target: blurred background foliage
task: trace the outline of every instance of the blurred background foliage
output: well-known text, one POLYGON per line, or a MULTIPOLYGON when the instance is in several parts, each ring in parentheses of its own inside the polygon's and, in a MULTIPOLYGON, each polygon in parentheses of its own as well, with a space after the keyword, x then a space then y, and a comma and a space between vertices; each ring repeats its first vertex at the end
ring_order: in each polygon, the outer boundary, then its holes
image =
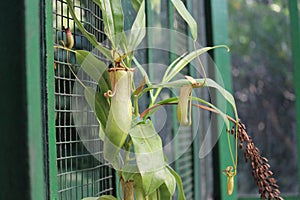
MULTIPOLYGON (((234 92, 238 107, 240 117, 248 128, 248 132, 261 150, 262 154, 269 158, 271 168, 279 182, 281 192, 286 193, 298 193, 298 179, 296 124, 294 83, 290 34, 290 26, 287 0, 228 0, 229 16, 229 30, 230 38, 229 42, 231 50, 232 72, 234 92)), ((238 183, 239 191, 240 196, 251 194, 257 194, 257 189, 249 171, 249 164, 243 161, 243 155, 240 155, 238 183)))

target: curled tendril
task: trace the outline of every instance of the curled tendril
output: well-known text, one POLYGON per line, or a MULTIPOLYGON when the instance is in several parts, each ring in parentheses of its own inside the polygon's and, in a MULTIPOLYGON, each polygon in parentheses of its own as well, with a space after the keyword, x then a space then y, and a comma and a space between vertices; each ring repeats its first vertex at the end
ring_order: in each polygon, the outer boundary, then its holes
POLYGON ((110 98, 114 96, 116 92, 115 91, 113 92, 112 90, 108 90, 108 91, 104 93, 104 95, 106 98, 110 98))

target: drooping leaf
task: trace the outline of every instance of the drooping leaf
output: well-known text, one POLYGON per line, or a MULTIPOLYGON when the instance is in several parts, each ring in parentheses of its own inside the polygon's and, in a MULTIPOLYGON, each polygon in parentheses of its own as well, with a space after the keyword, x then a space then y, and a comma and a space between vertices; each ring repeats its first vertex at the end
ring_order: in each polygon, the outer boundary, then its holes
MULTIPOLYGON (((204 87, 209 87, 217 89, 224 98, 230 103, 235 114, 236 119, 238 118, 237 113, 236 105, 235 100, 231 93, 229 92, 220 85, 211 79, 210 78, 206 78, 206 79, 195 79, 198 84, 203 85, 204 81, 205 80, 206 80, 204 87)), ((143 91, 144 92, 148 90, 154 89, 157 88, 177 88, 185 86, 191 85, 191 83, 189 80, 185 79, 180 79, 171 82, 163 83, 155 85, 152 85, 143 91)))
POLYGON ((144 124, 142 123, 137 125, 131 129, 130 134, 133 143, 136 160, 139 171, 141 173, 143 184, 144 191, 146 195, 148 195, 155 191, 164 181, 166 177, 165 176, 165 170, 164 172, 165 167, 163 151, 161 138, 155 130, 151 122, 150 121, 144 124))
MULTIPOLYGON (((224 45, 217 45, 219 46, 210 47, 206 47, 199 49, 196 50, 183 57, 180 61, 178 61, 170 71, 168 75, 166 75, 164 80, 161 82, 167 82, 171 80, 174 77, 186 66, 195 58, 200 55, 210 50, 217 48, 224 48, 228 49, 228 47, 224 45)), ((174 62, 177 61, 176 59, 174 62)), ((171 64, 172 66, 174 65, 172 64, 171 64)))
POLYGON ((176 180, 174 176, 172 175, 174 174, 171 174, 166 165, 164 169, 165 173, 165 179, 164 184, 168 190, 169 194, 172 196, 174 194, 176 187, 176 180))
POLYGON ((174 6, 178 12, 181 16, 187 23, 188 24, 191 31, 192 36, 195 42, 196 39, 197 41, 197 24, 196 22, 189 12, 186 8, 184 4, 181 0, 171 0, 174 6))
POLYGON ((230 124, 226 114, 217 107, 211 103, 208 102, 200 98, 196 97, 192 97, 192 100, 198 101, 200 103, 205 104, 212 108, 220 114, 224 121, 227 129, 230 129, 230 124))
POLYGON ((142 178, 140 173, 136 173, 138 174, 135 174, 133 178, 134 178, 134 186, 135 196, 137 200, 140 199, 146 199, 145 196, 146 196, 143 189, 142 178))
POLYGON ((94 55, 87 51, 81 50, 76 50, 76 56, 77 60, 80 65, 80 66, 94 81, 98 82, 102 93, 106 92, 106 91, 111 89, 110 84, 109 78, 107 70, 108 68, 106 64, 100 60, 95 57, 94 55))
POLYGON ((143 185, 143 188, 146 195, 150 195, 156 191, 164 182, 165 176, 165 172, 164 168, 161 168, 154 171, 149 172, 141 173, 143 185))
MULTIPOLYGON (((162 88, 160 87, 165 88, 178 88, 186 86, 190 86, 192 85, 190 81, 186 79, 179 79, 174 81, 158 84, 154 84, 147 88, 147 89, 151 89, 162 88)), ((197 79, 195 80, 201 84, 205 83, 204 82, 204 79, 197 79)))
MULTIPOLYGON (((174 194, 176 187, 176 182, 175 178, 169 171, 165 165, 164 167, 155 171, 146 173, 145 174, 141 174, 144 188, 146 194, 151 195, 152 193, 161 192, 165 196, 171 196, 174 194), (166 190, 166 191, 164 190, 165 188, 166 190), (164 186, 166 187, 161 187, 164 186)), ((165 199, 163 198, 159 197, 161 198, 159 199, 165 199)))
POLYGON ((106 48, 99 43, 98 42, 95 36, 87 31, 84 27, 83 25, 77 17, 74 10, 74 6, 71 0, 66 0, 68 5, 69 11, 74 21, 79 29, 85 36, 92 45, 96 48, 105 56, 110 60, 113 61, 112 56, 110 50, 106 48))
MULTIPOLYGON (((235 100, 231 93, 229 92, 213 80, 208 78, 206 80, 206 84, 208 87, 212 87, 218 90, 221 94, 232 106, 234 111, 236 112, 236 105, 235 100)), ((198 82, 198 79, 197 80, 198 82)))
POLYGON ((171 200, 172 195, 170 193, 166 185, 164 184, 162 184, 158 189, 160 199, 167 200, 171 200))
POLYGON ((87 102, 92 109, 95 113, 102 126, 103 129, 105 129, 107 121, 109 111, 109 107, 110 108, 106 98, 102 95, 94 90, 93 88, 89 87, 85 87, 84 94, 87 102))
POLYGON ((140 5, 137 15, 131 29, 129 37, 129 42, 128 46, 130 50, 135 50, 135 49, 141 42, 145 36, 146 32, 145 25, 146 25, 145 6, 145 0, 143 0, 140 5))
POLYGON ((178 189, 178 200, 184 200, 186 199, 184 193, 182 181, 180 176, 169 166, 167 166, 167 168, 174 177, 176 181, 178 189))

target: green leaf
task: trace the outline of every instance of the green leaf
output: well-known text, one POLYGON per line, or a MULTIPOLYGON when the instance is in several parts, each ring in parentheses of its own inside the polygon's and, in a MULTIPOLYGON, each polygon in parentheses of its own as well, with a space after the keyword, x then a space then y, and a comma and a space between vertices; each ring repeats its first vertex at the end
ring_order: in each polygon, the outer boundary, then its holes
POLYGON ((90 197, 84 198, 81 200, 116 200, 118 199, 111 195, 102 195, 104 196, 96 197, 90 197))
POLYGON ((162 184, 164 185, 161 185, 158 189, 160 199, 165 200, 171 200, 172 195, 170 193, 166 185, 167 184, 162 184))
POLYGON ((110 60, 113 61, 112 56, 110 50, 104 47, 99 43, 98 42, 95 36, 87 31, 84 27, 82 23, 80 21, 76 16, 74 9, 74 6, 71 0, 66 0, 68 5, 69 11, 74 21, 79 29, 85 36, 91 44, 95 47, 105 56, 110 60))
POLYGON ((108 68, 106 64, 100 60, 95 57, 94 55, 87 51, 81 50, 76 50, 76 57, 78 62, 81 66, 81 67, 94 81, 98 82, 102 93, 106 92, 106 91, 111 89, 110 85, 109 76, 107 70, 108 68))
POLYGON ((140 175, 139 172, 137 165, 128 163, 124 166, 123 165, 122 172, 122 177, 124 181, 125 182, 130 180, 134 180, 134 179, 136 175, 140 175))
MULTIPOLYGON (((199 49, 196 50, 183 57, 180 61, 178 61, 170 71, 168 75, 166 75, 164 80, 161 81, 163 82, 167 82, 169 81, 174 77, 188 64, 195 58, 200 55, 208 51, 216 48, 220 48, 222 47, 228 49, 228 47, 224 45, 217 45, 219 46, 210 47, 206 47, 199 49)), ((176 62, 177 60, 173 61, 176 62)), ((173 65, 173 64, 174 63, 170 64, 173 65)))
POLYGON ((143 0, 141 4, 140 5, 139 10, 136 17, 131 29, 129 38, 129 42, 128 46, 130 50, 135 50, 135 49, 141 42, 145 36, 146 32, 145 25, 146 25, 145 6, 145 0, 143 0))
MULTIPOLYGON (((160 84, 152 85, 146 89, 166 88, 180 88, 186 86, 191 86, 191 82, 189 80, 185 79, 180 79, 170 82, 162 83, 160 84)), ((203 84, 204 80, 205 79, 196 79, 197 82, 201 84, 203 84)))
POLYGON ((168 67, 162 79, 162 81, 163 83, 166 77, 169 73, 169 72, 173 67, 177 62, 178 64, 179 59, 180 61, 185 55, 186 57, 186 53, 185 53, 179 57, 172 62, 168 67))
POLYGON ((166 177, 165 174, 165 166, 164 157, 161 138, 155 130, 150 120, 146 124, 139 124, 132 128, 129 134, 130 134, 133 143, 136 160, 139 171, 141 173, 143 184, 144 191, 146 195, 148 195, 155 191, 161 184, 163 184, 166 177))
MULTIPOLYGON (((206 86, 211 87, 212 87, 218 90, 222 95, 232 106, 235 111, 236 109, 236 105, 235 100, 231 93, 229 92, 213 80, 208 78, 206 80, 206 86)), ((200 79, 195 80, 197 81, 200 79)))
POLYGON ((105 195, 101 196, 98 200, 116 200, 118 199, 111 195, 105 195))
POLYGON ((104 30, 107 36, 111 41, 115 49, 118 45, 121 40, 122 44, 126 43, 124 35, 124 16, 122 7, 121 0, 94 0, 95 3, 101 8, 104 25, 104 30))
POLYGON ((200 102, 200 103, 205 104, 216 110, 218 113, 219 114, 221 115, 225 123, 227 129, 230 129, 230 124, 228 118, 227 120, 227 115, 218 108, 212 104, 200 98, 194 97, 192 97, 192 101, 193 100, 200 102))
POLYGON ((235 100, 231 93, 229 92, 221 86, 211 79, 207 79, 206 81, 206 85, 210 87, 212 87, 218 90, 221 94, 231 105, 234 112, 236 122, 236 126, 238 127, 238 123, 239 119, 237 111, 237 109, 236 105, 235 100))
POLYGON ((142 173, 153 171, 164 167, 164 157, 161 138, 160 137, 154 128, 152 123, 149 121, 146 123, 142 123, 137 125, 131 129, 129 133, 131 137, 134 146, 134 150, 139 170, 142 173), (153 160, 153 162, 149 163, 149 160, 153 160))
POLYGON ((196 39, 197 41, 197 24, 196 22, 189 12, 186 8, 184 4, 181 0, 171 0, 174 6, 178 12, 181 16, 187 23, 188 24, 191 31, 192 36, 195 42, 196 39))
POLYGON ((170 172, 174 177, 176 181, 178 188, 178 200, 185 200, 185 197, 183 187, 182 181, 180 176, 169 166, 167 166, 167 167, 170 172))
POLYGON ((134 180, 134 188, 136 199, 137 200, 142 199, 146 199, 145 196, 145 194, 143 188, 142 179, 141 174, 137 173, 136 175, 135 173, 134 180))
MULTIPOLYGON (((145 78, 145 81, 148 87, 152 85, 152 83, 150 81, 149 77, 147 73, 135 57, 133 57, 133 60, 139 70, 144 78, 145 78)), ((153 91, 150 91, 150 98, 152 101, 153 97, 153 91)))
POLYGON ((131 0, 132 5, 135 10, 138 11, 143 0, 131 0))
POLYGON ((94 90, 93 88, 89 87, 85 87, 84 94, 87 102, 92 109, 95 113, 103 128, 105 129, 107 121, 109 110, 109 105, 106 98, 102 95, 94 90))

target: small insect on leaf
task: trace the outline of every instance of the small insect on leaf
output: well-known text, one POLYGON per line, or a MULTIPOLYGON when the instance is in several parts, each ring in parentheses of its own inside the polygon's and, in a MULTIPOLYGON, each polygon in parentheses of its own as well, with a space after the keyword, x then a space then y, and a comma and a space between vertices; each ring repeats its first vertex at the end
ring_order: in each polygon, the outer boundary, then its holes
POLYGON ((236 174, 236 172, 231 170, 233 170, 233 167, 232 166, 228 166, 225 170, 222 171, 225 176, 227 176, 227 193, 228 195, 232 195, 234 188, 234 177, 236 174))

